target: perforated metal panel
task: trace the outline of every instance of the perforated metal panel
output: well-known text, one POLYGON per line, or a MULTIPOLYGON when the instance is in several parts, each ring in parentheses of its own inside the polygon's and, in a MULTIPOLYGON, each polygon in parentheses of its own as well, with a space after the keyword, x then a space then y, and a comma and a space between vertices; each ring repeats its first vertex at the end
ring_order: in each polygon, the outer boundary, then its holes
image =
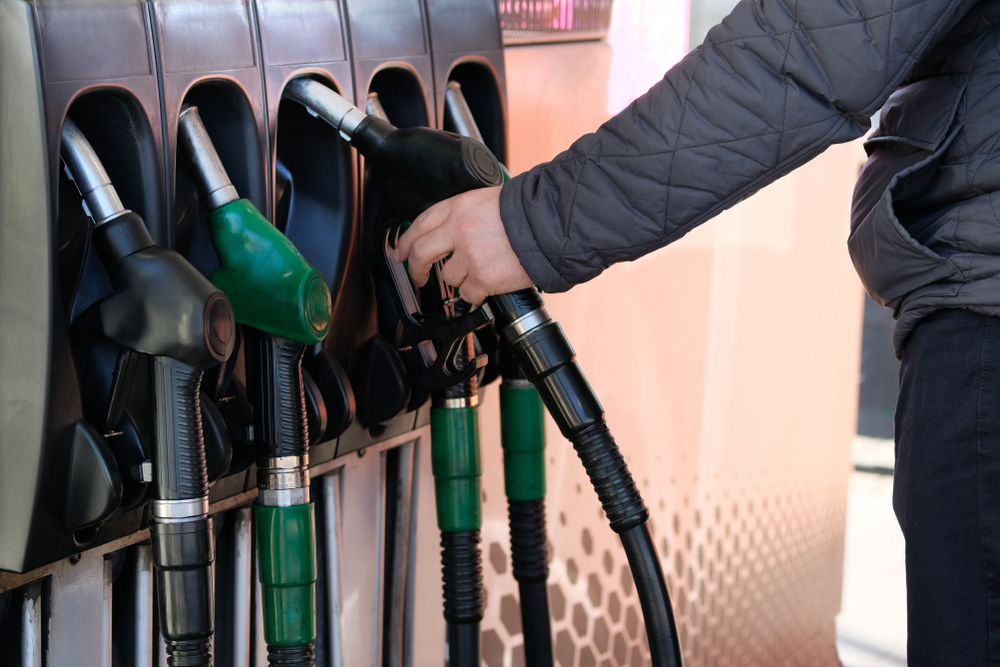
MULTIPOLYGON (((673 472, 653 443, 621 443, 651 513, 650 525, 667 579, 676 615, 686 667, 772 667, 776 665, 839 666, 835 648, 834 618, 839 609, 847 473, 828 463, 828 452, 809 448, 806 440, 764 452, 727 450, 724 456, 683 458, 673 472)), ((549 433, 547 513, 551 546, 549 590, 556 664, 562 667, 637 666, 651 664, 641 611, 623 548, 609 526, 575 452, 553 429, 549 433)), ((483 627, 483 663, 489 667, 518 667, 524 660, 517 587, 510 573, 509 539, 499 450, 487 444, 485 455, 484 552, 488 605, 483 627)), ((488 443, 496 408, 491 394, 484 405, 484 438, 488 443)))

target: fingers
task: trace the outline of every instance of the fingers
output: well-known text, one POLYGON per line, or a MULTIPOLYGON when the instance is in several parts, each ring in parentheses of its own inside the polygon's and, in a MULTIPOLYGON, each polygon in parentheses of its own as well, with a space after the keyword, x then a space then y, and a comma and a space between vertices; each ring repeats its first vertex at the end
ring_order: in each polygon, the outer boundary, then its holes
POLYGON ((421 214, 397 241, 393 256, 396 261, 407 261, 410 277, 416 285, 424 285, 435 262, 450 256, 442 268, 440 278, 444 283, 459 288, 462 299, 474 305, 482 303, 486 297, 531 286, 532 282, 523 269, 507 238, 499 210, 499 188, 486 188, 468 192, 437 204, 421 214))
MULTIPOLYGON (((468 276, 468 266, 461 255, 455 255, 444 263, 443 267, 438 276, 444 283, 456 288, 461 288, 465 283, 468 276)), ((464 292, 462 296, 464 299, 464 292)))
POLYGON ((413 244, 421 237, 437 229, 448 220, 451 211, 453 200, 449 199, 438 203, 428 209, 415 219, 407 230, 397 241, 393 257, 395 261, 400 262, 407 261, 412 250, 413 244))
POLYGON ((444 226, 418 238, 412 243, 408 256, 408 270, 411 278, 416 285, 420 286, 426 283, 430 271, 434 263, 446 257, 455 251, 454 236, 448 233, 447 228, 444 226))

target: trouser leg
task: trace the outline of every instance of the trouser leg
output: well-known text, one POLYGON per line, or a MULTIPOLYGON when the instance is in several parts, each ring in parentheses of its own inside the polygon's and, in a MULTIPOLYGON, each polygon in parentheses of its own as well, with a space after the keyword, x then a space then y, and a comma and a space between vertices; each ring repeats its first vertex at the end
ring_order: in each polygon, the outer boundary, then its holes
POLYGON ((905 538, 908 624, 908 660, 911 667, 1000 666, 1000 319, 961 310, 943 310, 920 322, 905 345, 900 373, 900 390, 896 418, 896 459, 893 505, 905 538))

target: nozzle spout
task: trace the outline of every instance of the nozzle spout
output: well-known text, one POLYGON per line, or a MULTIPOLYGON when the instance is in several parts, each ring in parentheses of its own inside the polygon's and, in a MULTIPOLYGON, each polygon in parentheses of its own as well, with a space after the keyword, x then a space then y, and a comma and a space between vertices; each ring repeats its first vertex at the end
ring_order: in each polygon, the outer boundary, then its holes
POLYGON ((179 117, 178 141, 186 148, 199 178, 200 184, 207 197, 209 209, 215 210, 240 198, 228 175, 201 119, 196 107, 187 105, 183 108, 179 117))
POLYGON ((445 97, 445 108, 446 116, 458 134, 475 139, 484 144, 483 138, 462 91, 459 83, 455 81, 450 81, 447 86, 445 97))
POLYGON ((325 121, 339 131, 346 140, 350 141, 359 124, 368 116, 350 102, 327 86, 314 80, 303 78, 299 78, 290 82, 286 87, 283 93, 283 97, 297 102, 305 106, 309 112, 325 121))
POLYGON ((128 212, 121 201, 104 168, 89 142, 72 120, 65 118, 61 136, 61 155, 70 176, 84 200, 89 215, 97 226, 128 212))

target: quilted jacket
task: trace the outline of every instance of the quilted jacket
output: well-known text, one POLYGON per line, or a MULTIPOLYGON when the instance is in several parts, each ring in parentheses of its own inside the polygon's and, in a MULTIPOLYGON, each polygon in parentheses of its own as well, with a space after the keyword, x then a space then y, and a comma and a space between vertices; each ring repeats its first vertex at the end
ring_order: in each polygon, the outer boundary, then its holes
POLYGON ((614 262, 632 260, 666 244, 822 152, 829 145, 858 138, 870 129, 869 119, 882 107, 879 126, 865 144, 870 156, 856 187, 848 249, 863 282, 874 299, 894 312, 897 321, 893 337, 898 352, 918 319, 939 308, 960 307, 1000 317, 1000 0, 744 0, 708 37, 645 95, 564 153, 508 182, 501 193, 501 215, 512 245, 527 273, 543 291, 558 292, 593 278, 614 262))

